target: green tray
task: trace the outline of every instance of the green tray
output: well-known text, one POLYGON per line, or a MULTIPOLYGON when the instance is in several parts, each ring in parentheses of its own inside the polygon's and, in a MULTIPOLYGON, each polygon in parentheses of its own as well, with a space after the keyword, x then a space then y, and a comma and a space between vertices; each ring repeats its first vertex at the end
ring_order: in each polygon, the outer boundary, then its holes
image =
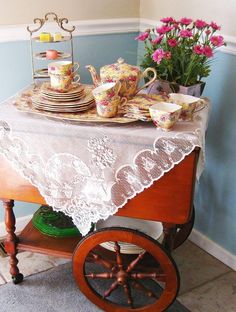
POLYGON ((49 206, 43 205, 34 213, 33 217, 32 222, 35 228, 36 228, 43 234, 55 237, 72 237, 79 236, 80 234, 79 230, 77 228, 73 223, 72 219, 61 212, 56 212, 49 206))

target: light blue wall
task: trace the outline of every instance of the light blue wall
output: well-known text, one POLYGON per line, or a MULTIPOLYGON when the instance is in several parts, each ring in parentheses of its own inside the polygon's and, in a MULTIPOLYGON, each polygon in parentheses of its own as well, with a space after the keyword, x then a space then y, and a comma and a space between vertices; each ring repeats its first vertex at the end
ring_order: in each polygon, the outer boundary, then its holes
POLYGON ((206 167, 199 184, 196 189, 196 220, 195 227, 208 237, 234 254, 236 254, 236 56, 219 52, 216 56, 212 68, 211 74, 207 80, 206 87, 203 94, 207 96, 212 100, 212 109, 210 117, 206 140, 206 167))
MULTIPOLYGON (((101 35, 96 36, 76 37, 74 39, 74 53, 75 61, 79 61, 81 65, 80 73, 82 83, 91 83, 90 75, 84 67, 89 64, 93 64, 97 68, 101 67, 102 65, 114 63, 119 57, 123 57, 129 64, 137 64, 137 43, 134 39, 137 35, 137 33, 122 33, 124 34, 101 35)), ((0 43, 0 66, 1 70, 0 79, 0 102, 17 92, 31 82, 31 65, 29 47, 29 41, 24 41, 20 42, 0 43)), ((38 206, 24 203, 16 203, 16 217, 24 216, 33 213, 38 206)), ((4 213, 0 205, 0 222, 2 222, 4 217, 4 213)), ((66 45, 60 45, 60 49, 66 49, 66 45)), ((37 45, 42 49, 42 45, 37 45)), ((54 48, 51 44, 49 48, 54 48)), ((4 179, 1 176, 0 179, 4 179)), ((57 48, 59 50, 58 45, 57 48)))

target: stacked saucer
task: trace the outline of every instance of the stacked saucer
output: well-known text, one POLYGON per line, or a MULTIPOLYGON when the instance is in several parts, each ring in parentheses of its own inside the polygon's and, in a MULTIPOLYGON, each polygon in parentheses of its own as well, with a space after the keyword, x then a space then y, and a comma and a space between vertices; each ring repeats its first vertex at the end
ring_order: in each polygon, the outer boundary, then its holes
POLYGON ((62 102, 66 102, 75 101, 80 99, 85 96, 84 88, 85 87, 80 84, 76 83, 73 83, 67 91, 60 91, 54 90, 51 86, 49 82, 47 82, 43 84, 40 90, 40 95, 44 98, 48 100, 58 102, 58 101, 62 102))
MULTIPOLYGON (((80 93, 76 93, 75 97, 72 90, 65 93, 58 93, 51 98, 49 96, 45 98, 45 92, 42 87, 38 94, 34 94, 31 98, 32 105, 35 109, 52 112, 59 113, 70 113, 86 111, 94 106, 95 102, 90 88, 80 87, 80 93)), ((78 92, 77 87, 75 92, 78 92)), ((51 91, 52 93, 56 91, 51 91)))

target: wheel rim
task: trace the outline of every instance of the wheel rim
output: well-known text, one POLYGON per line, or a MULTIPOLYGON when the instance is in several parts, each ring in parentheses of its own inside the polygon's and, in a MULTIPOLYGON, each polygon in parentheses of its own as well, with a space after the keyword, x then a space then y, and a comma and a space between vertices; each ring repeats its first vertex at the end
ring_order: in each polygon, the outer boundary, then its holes
POLYGON ((105 311, 143 311, 148 312, 159 311, 163 311, 175 300, 179 287, 179 273, 173 260, 158 242, 144 234, 130 229, 118 228, 108 228, 100 230, 85 237, 78 245, 73 256, 73 274, 80 290, 95 304, 105 311), (134 256, 130 261, 126 255, 120 253, 120 242, 131 243, 143 248, 144 252, 134 256), (110 252, 113 258, 109 259, 103 253, 99 255, 98 250, 102 251, 100 244, 109 241, 114 241, 115 253, 110 252), (150 258, 158 263, 158 268, 154 269, 145 268, 140 266, 148 252, 150 258), (120 296, 118 302, 110 298, 118 291, 122 290, 126 300, 126 304, 120 305, 120 296), (87 264, 92 258, 102 271, 100 272, 88 270, 87 264), (109 289, 107 286, 103 293, 99 292, 95 284, 99 281, 104 285, 109 282, 109 289), (141 294, 147 298, 142 305, 138 304, 141 294), (144 284, 144 280, 149 285, 155 281, 155 290, 144 284), (134 301, 133 296, 136 291, 140 294, 134 301), (160 295, 156 289, 160 289, 160 285, 164 286, 160 295))

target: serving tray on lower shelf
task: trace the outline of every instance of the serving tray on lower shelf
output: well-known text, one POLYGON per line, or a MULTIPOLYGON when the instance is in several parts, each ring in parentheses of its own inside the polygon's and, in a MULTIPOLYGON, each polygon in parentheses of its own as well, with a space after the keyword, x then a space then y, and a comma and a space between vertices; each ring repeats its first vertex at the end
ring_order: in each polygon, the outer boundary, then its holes
MULTIPOLYGON (((138 119, 131 118, 123 116, 123 112, 118 112, 117 116, 111 118, 107 118, 101 117, 97 115, 96 106, 88 110, 83 112, 69 113, 62 113, 50 112, 36 109, 32 105, 31 98, 33 94, 37 94, 40 90, 37 88, 32 88, 32 87, 27 90, 21 93, 15 100, 14 104, 19 111, 32 114, 39 115, 56 119, 73 121, 74 122, 83 122, 106 123, 118 123, 123 124, 127 123, 136 122, 138 119)), ((85 85, 85 88, 91 88, 92 91, 92 86, 85 85)))

